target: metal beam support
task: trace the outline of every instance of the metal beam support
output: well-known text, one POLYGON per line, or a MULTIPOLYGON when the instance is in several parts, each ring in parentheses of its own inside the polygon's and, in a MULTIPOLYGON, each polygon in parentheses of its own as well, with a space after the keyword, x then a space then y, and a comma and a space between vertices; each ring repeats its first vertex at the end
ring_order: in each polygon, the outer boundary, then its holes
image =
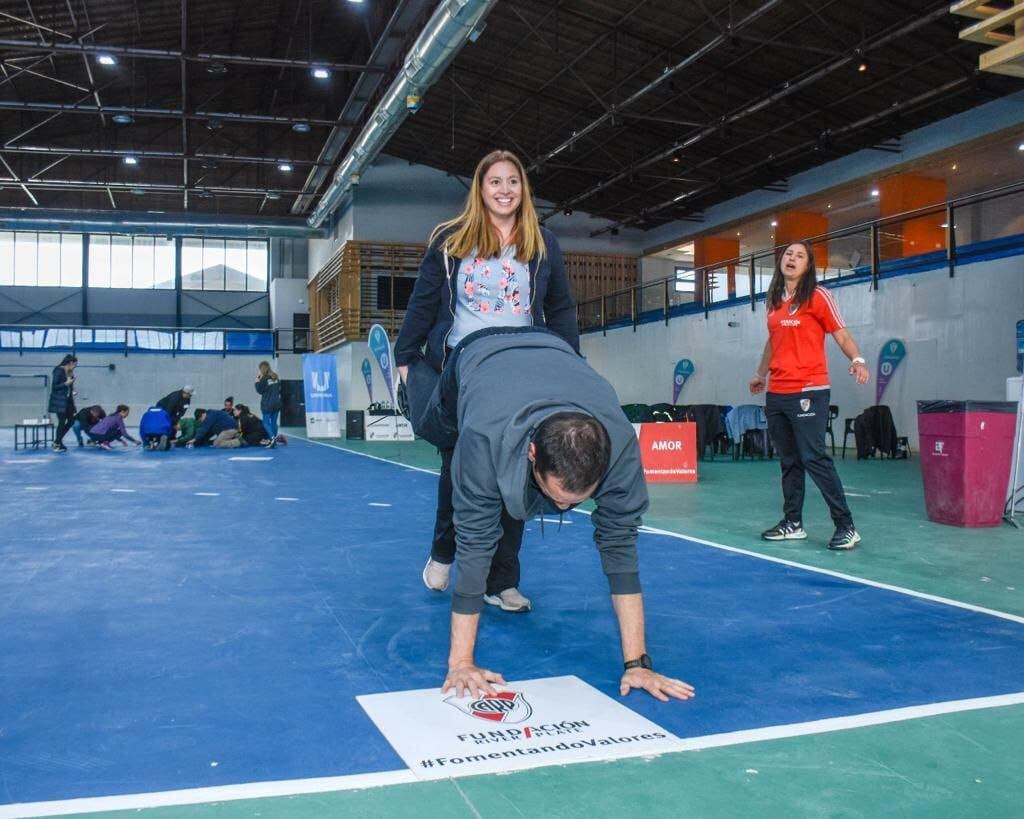
POLYGON ((957 252, 956 235, 954 217, 955 219, 955 206, 951 203, 947 203, 946 212, 946 244, 948 271, 949 277, 953 278, 955 274, 955 263, 957 252))
POLYGON ((183 205, 185 212, 189 206, 188 188, 189 180, 189 168, 188 164, 189 146, 189 138, 187 113, 189 108, 187 76, 187 69, 188 65, 186 57, 188 46, 188 0, 181 0, 181 50, 180 63, 181 127, 182 155, 183 205))
MULTIPOLYGON (((107 182, 95 180, 60 179, 42 179, 31 183, 34 189, 41 190, 88 190, 105 192, 108 187, 117 192, 130 192, 136 189, 146 192, 176 194, 185 193, 185 185, 172 183, 132 182, 107 182)), ((262 187, 255 188, 234 186, 198 185, 193 184, 187 188, 190 193, 208 192, 215 195, 242 196, 256 196, 263 197, 268 193, 284 196, 298 195, 302 191, 294 189, 273 189, 262 187)), ((25 184, 10 168, 0 155, 0 163, 7 166, 13 182, 24 188, 25 184)), ((28 192, 34 203, 38 204, 33 196, 28 192)))
MULTIPOLYGON (((643 220, 652 213, 656 213, 729 182, 737 180, 815 148, 817 141, 815 137, 751 165, 746 166, 714 183, 684 193, 670 199, 645 208, 636 216, 611 224, 591 233, 592 237, 616 228, 630 225, 643 220)), ((971 78, 963 77, 928 91, 843 127, 833 130, 833 136, 839 138, 855 133, 901 112, 923 104, 932 99, 949 93, 971 82, 971 78)), ((751 140, 730 150, 735 151, 750 147, 756 140, 751 140)), ((693 170, 717 161, 716 156, 697 165, 693 170)), ((776 132, 771 131, 764 133, 764 138, 770 138, 776 132)), ((869 89, 863 89, 853 95, 864 93, 869 89)))
MULTIPOLYGON (((193 160, 209 160, 219 162, 232 162, 248 164, 279 164, 285 162, 297 166, 318 166, 314 160, 309 160, 241 155, 193 152, 186 156, 182 152, 145 149, 134 150, 130 149, 72 148, 61 146, 5 146, 1 148, 4 152, 31 155, 62 155, 62 160, 72 156, 121 159, 126 156, 133 156, 140 159, 193 160)), ((58 163, 54 163, 38 173, 42 173, 58 163)))
MULTIPOLYGON (((578 140, 588 135, 610 121, 619 109, 631 106, 674 76, 716 49, 728 41, 729 37, 724 34, 720 34, 673 66, 667 69, 657 78, 632 94, 620 103, 612 106, 602 115, 581 128, 574 131, 570 138, 542 156, 535 159, 528 170, 535 171, 537 167, 571 146, 578 140)), ((780 4, 782 0, 768 0, 733 26, 733 31, 739 31, 751 24, 780 4)))
POLYGON ((88 292, 89 286, 89 248, 90 236, 87 232, 82 235, 82 258, 81 262, 82 276, 81 315, 81 323, 83 327, 89 326, 88 292))
MULTIPOLYGON (((297 123, 318 127, 333 127, 339 124, 336 120, 295 116, 279 116, 211 111, 184 112, 179 109, 163 109, 128 106, 117 106, 105 105, 99 110, 93 105, 22 101, 0 100, 0 110, 18 110, 38 112, 60 112, 70 114, 94 115, 99 111, 107 115, 126 114, 141 118, 168 119, 180 120, 184 114, 191 121, 220 120, 224 122, 242 122, 252 124, 285 125, 289 127, 297 123)), ((341 125, 350 126, 355 123, 345 122, 341 125)))
MULTIPOLYGON (((29 53, 61 54, 65 53, 108 54, 116 57, 176 61, 184 59, 189 62, 204 63, 218 62, 228 64, 310 70, 314 68, 324 68, 331 71, 341 72, 384 73, 384 67, 371 65, 285 58, 264 57, 201 52, 185 55, 184 50, 139 48, 112 45, 56 42, 42 43, 0 37, 0 48, 29 53)), ((66 38, 70 35, 60 34, 66 38)))

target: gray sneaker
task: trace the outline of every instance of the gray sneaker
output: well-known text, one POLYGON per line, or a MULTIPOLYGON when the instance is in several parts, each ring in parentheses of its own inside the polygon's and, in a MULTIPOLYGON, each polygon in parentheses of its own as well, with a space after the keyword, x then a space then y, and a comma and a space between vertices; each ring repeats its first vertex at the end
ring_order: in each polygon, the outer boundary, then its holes
POLYGON ((518 589, 513 587, 505 590, 496 595, 484 595, 484 602, 491 605, 500 607, 504 611, 518 613, 524 613, 530 611, 532 606, 531 601, 520 593, 518 589))
POLYGON ((451 568, 451 564, 445 564, 437 562, 429 557, 422 574, 423 580, 427 588, 433 591, 442 592, 446 590, 449 584, 449 580, 451 568))

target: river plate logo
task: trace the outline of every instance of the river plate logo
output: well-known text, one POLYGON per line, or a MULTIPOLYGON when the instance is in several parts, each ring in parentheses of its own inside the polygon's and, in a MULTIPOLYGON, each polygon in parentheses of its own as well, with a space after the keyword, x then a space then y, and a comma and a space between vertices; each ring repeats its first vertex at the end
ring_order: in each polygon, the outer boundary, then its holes
POLYGON ((532 708, 523 695, 519 692, 507 691, 484 696, 478 699, 468 702, 460 702, 454 695, 443 700, 461 711, 473 717, 491 722, 510 724, 526 722, 532 715, 532 708))

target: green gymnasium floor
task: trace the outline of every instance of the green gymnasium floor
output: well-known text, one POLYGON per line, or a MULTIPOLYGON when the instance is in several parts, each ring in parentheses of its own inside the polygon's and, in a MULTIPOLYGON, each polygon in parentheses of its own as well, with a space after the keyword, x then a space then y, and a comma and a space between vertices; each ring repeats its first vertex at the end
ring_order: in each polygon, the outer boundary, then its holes
MULTIPOLYGON (((1024 705, 1014 705, 852 729, 638 759, 547 768, 506 775, 473 777, 333 793, 88 815, 158 819, 258 817, 288 819, 331 817, 673 817, 824 816, 1005 817, 1021 815, 1020 794, 1024 793, 1024 705)), ((649 525, 724 544, 1014 614, 1024 615, 1024 533, 1005 525, 997 529, 963 530, 930 523, 925 519, 918 462, 837 461, 863 542, 853 553, 835 554, 822 547, 832 531, 821 497, 809 486, 805 525, 812 537, 802 543, 766 544, 756 534, 781 516, 778 462, 720 460, 700 463, 700 482, 694 486, 653 487, 649 525)), ((426 445, 333 441, 336 445, 414 466, 434 469, 438 459, 426 445)))

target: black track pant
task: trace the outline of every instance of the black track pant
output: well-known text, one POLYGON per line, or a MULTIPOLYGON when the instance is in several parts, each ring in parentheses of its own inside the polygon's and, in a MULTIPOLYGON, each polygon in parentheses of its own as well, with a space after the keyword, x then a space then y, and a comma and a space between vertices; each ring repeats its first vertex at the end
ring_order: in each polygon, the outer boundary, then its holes
POLYGON ((832 460, 826 451, 825 442, 830 396, 830 390, 818 390, 794 394, 767 393, 766 412, 769 434, 780 456, 785 519, 794 522, 802 522, 802 512, 805 492, 805 472, 809 474, 821 492, 836 526, 852 526, 852 518, 842 485, 832 460))
POLYGON ((57 422, 55 434, 55 443, 61 446, 64 437, 71 428, 75 419, 75 410, 74 405, 69 402, 68 408, 63 415, 57 415, 57 422))
MULTIPOLYGON (((437 506, 431 556, 437 562, 450 564, 455 560, 456 552, 451 465, 455 442, 457 438, 457 424, 454 411, 457 404, 457 384, 452 367, 454 356, 450 356, 449 366, 442 377, 422 358, 410 365, 406 387, 410 419, 416 433, 438 447, 442 458, 438 487, 437 506), (433 411, 427 411, 433 403, 433 411)), ((511 517, 503 507, 501 522, 503 534, 498 543, 487 580, 486 591, 487 595, 496 595, 507 588, 518 588, 520 581, 519 554, 522 542, 524 523, 511 517)))

